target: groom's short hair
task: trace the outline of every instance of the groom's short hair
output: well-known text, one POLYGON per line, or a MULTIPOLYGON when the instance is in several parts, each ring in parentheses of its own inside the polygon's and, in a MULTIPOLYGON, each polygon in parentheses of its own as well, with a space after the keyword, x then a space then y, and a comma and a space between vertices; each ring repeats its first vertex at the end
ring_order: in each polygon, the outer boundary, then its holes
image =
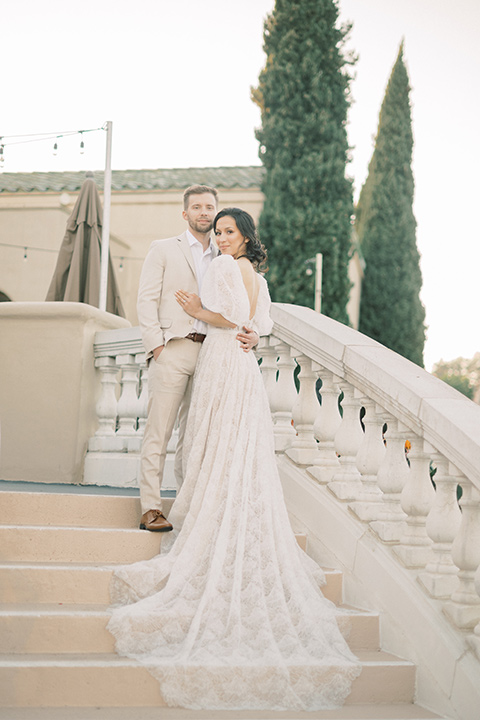
POLYGON ((187 188, 184 192, 183 196, 184 208, 186 210, 188 209, 189 201, 191 195, 196 195, 208 193, 213 195, 215 199, 216 205, 218 202, 218 194, 216 189, 205 185, 192 185, 187 188))

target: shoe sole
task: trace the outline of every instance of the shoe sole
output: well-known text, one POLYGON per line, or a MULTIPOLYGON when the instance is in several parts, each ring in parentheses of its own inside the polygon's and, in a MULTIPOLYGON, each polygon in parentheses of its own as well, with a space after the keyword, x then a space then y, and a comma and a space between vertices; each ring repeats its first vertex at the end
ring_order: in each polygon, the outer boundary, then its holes
POLYGON ((154 532, 167 532, 173 530, 173 526, 169 527, 157 528, 147 528, 144 524, 140 524, 139 529, 146 530, 154 532))

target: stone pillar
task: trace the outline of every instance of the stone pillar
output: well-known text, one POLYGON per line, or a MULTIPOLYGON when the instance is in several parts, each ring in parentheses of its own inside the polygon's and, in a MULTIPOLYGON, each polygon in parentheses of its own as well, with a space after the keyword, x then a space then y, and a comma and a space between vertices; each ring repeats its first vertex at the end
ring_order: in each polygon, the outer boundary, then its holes
POLYGON ((115 362, 115 358, 109 357, 104 357, 95 359, 95 367, 100 370, 101 393, 96 405, 96 412, 99 424, 94 436, 88 441, 88 451, 97 451, 114 449, 122 449, 116 446, 116 429, 117 407, 117 399, 116 395, 118 368, 115 362))
POLYGON ((273 413, 272 406, 275 402, 275 398, 277 391, 277 360, 278 352, 276 348, 271 346, 268 338, 261 337, 260 340, 257 352, 256 351, 257 358, 261 359, 260 368, 271 410, 273 419, 273 413))
MULTIPOLYGON (((474 651, 478 659, 480 660, 480 620, 475 627, 474 633, 467 638, 467 640, 470 646, 474 651)), ((475 574, 474 581, 477 594, 480 596, 480 563, 475 574)))
POLYGON ((419 580, 432 597, 439 598, 450 597, 458 585, 458 569, 452 561, 452 545, 459 531, 461 520, 461 514, 457 499, 457 486, 463 480, 458 470, 441 455, 437 453, 434 457, 437 470, 433 479, 436 487, 435 499, 426 521, 426 530, 428 535, 433 542, 432 549, 433 557, 426 567, 425 572, 420 574, 419 580))
POLYGON ((318 453, 313 464, 306 471, 319 483, 326 484, 332 480, 334 474, 339 470, 340 466, 335 450, 334 439, 341 422, 338 406, 339 393, 333 382, 333 373, 319 366, 314 366, 316 370, 316 376, 322 380, 321 393, 321 403, 314 424, 314 435, 318 443, 318 453))
POLYGON ((409 477, 410 471, 405 455, 405 446, 406 428, 397 421, 392 415, 385 413, 384 417, 387 423, 386 442, 386 452, 377 474, 377 484, 382 493, 382 502, 375 507, 376 517, 370 521, 370 527, 384 542, 399 542, 405 528, 406 515, 402 509, 400 503, 401 493, 409 477))
POLYGON ((406 567, 424 567, 431 559, 431 541, 426 532, 426 519, 434 502, 435 492, 431 481, 429 468, 431 453, 431 449, 420 437, 415 435, 412 442, 412 448, 409 455, 410 463, 410 474, 401 494, 401 506, 407 517, 405 528, 399 545, 393 549, 406 567))
POLYGON ((318 401, 315 390, 316 374, 312 368, 312 362, 307 356, 296 353, 292 349, 292 354, 296 359, 301 368, 298 378, 300 385, 298 396, 294 404, 292 414, 295 428, 297 435, 290 446, 286 451, 287 456, 296 463, 302 465, 309 465, 316 459, 318 451, 317 444, 313 432, 313 428, 318 409, 318 401))
POLYGON ((271 336, 269 342, 275 349, 278 356, 277 363, 278 375, 275 393, 271 400, 271 408, 274 424, 275 452, 283 452, 290 447, 296 437, 296 433, 292 423, 292 409, 297 397, 293 374, 296 364, 290 353, 290 347, 286 344, 271 336))
POLYGON ((445 612, 458 628, 472 630, 480 621, 480 599, 475 586, 475 576, 480 564, 480 492, 467 478, 462 485, 463 493, 460 503, 462 514, 460 529, 452 545, 452 560, 459 569, 458 576, 459 583, 450 600, 444 607, 445 612))
POLYGON ((377 474, 386 453, 383 435, 384 417, 382 409, 377 406, 369 397, 362 397, 361 402, 365 410, 364 422, 365 432, 356 457, 356 465, 361 475, 361 480, 363 488, 359 500, 351 503, 350 508, 362 521, 368 522, 377 516, 377 505, 382 502, 382 493, 377 484, 377 474))
POLYGON ((121 382, 121 394, 117 405, 118 421, 118 426, 117 435, 125 439, 125 447, 127 447, 127 439, 131 437, 135 436, 137 428, 138 410, 138 392, 139 368, 135 361, 135 355, 117 355, 116 362, 122 371, 121 382))
POLYGON ((335 437, 335 448, 339 457, 340 469, 333 475, 333 479, 328 485, 329 489, 341 500, 348 501, 355 500, 361 496, 362 489, 361 476, 356 465, 356 456, 363 438, 363 434, 360 422, 360 412, 361 406, 355 395, 354 387, 344 380, 339 380, 339 386, 345 395, 342 401, 343 418, 335 437))

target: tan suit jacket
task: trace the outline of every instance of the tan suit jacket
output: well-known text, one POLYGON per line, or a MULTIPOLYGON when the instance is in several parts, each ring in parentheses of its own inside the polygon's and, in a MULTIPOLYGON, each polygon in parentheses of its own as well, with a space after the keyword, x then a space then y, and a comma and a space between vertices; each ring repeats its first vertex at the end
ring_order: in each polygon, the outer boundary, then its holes
MULTIPOLYGON (((154 348, 165 345, 173 338, 184 337, 191 332, 195 320, 186 313, 176 301, 174 292, 181 289, 198 294, 198 286, 194 264, 186 231, 178 236, 153 242, 145 259, 140 278, 137 305, 137 312, 147 359, 152 358, 154 348)), ((214 248, 214 256, 219 252, 214 248)))

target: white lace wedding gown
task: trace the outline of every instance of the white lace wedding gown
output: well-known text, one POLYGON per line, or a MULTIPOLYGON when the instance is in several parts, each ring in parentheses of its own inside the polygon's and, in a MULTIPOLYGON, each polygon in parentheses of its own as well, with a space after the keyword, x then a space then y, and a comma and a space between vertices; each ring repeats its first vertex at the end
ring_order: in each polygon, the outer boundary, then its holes
MULTIPOLYGON (((275 460, 271 414, 255 353, 242 351, 236 338, 237 330, 210 327, 199 357, 185 439, 185 481, 169 515, 175 531, 162 535, 162 550, 160 556, 116 570, 112 584, 112 602, 124 605, 114 609, 107 629, 115 636, 117 652, 142 662, 159 681, 167 704, 195 709, 328 709, 342 705, 361 667, 338 630, 335 606, 324 598, 319 587, 325 582, 322 570, 299 548, 289 523, 275 460)), ((203 282, 202 299, 204 306, 242 327, 249 319, 249 302, 238 265, 231 256, 220 256, 212 262, 203 282)), ((269 315, 270 301, 266 281, 262 277, 253 324, 260 334, 269 334, 272 324, 269 315)))

